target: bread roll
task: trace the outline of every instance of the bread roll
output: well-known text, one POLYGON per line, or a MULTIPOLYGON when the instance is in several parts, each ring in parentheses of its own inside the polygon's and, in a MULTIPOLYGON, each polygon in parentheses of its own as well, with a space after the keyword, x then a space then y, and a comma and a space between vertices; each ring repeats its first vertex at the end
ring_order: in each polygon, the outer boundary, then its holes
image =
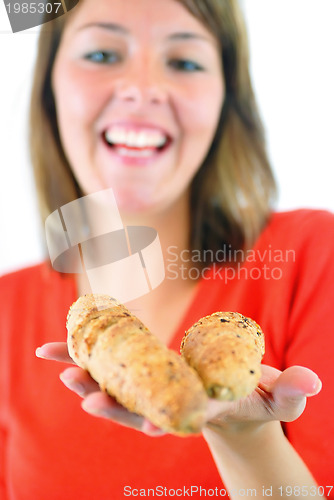
POLYGON ((126 307, 107 295, 86 295, 78 299, 70 309, 67 320, 69 354, 78 365, 88 371, 104 390, 130 411, 145 417, 158 427, 168 432, 183 435, 200 432, 205 420, 208 399, 202 383, 196 373, 181 357, 161 343, 126 307))
POLYGON ((187 363, 195 369, 201 378, 209 397, 221 400, 235 400, 245 397, 255 389, 261 375, 261 362, 264 352, 264 335, 259 325, 252 320, 236 312, 217 312, 198 320, 186 333, 181 344, 181 353, 187 363))

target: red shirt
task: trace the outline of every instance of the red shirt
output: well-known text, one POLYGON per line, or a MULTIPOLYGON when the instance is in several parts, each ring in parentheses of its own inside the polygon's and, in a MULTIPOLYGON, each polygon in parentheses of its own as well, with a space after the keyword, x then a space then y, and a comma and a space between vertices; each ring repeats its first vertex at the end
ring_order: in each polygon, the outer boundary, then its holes
MULTIPOLYGON (((154 438, 87 414, 80 408, 80 399, 64 387, 58 376, 64 365, 35 358, 35 348, 47 342, 66 340, 65 320, 69 307, 77 297, 74 276, 58 274, 45 263, 1 277, 0 285, 0 499, 8 500, 118 500, 145 488, 153 488, 156 496, 170 497, 174 494, 184 497, 201 498, 194 487, 219 491, 224 487, 203 437, 178 438, 170 435, 154 438)), ((292 365, 303 365, 315 371, 323 382, 322 392, 308 401, 305 412, 297 421, 285 425, 287 436, 308 466, 320 486, 329 486, 334 484, 334 379, 332 375, 334 360, 333 303, 334 295, 334 216, 328 212, 301 210, 295 212, 274 214, 243 266, 231 271, 228 264, 214 265, 202 276, 197 294, 177 330, 170 347, 178 351, 183 334, 198 318, 218 310, 238 311, 252 318, 262 326, 266 336, 266 352, 263 362, 282 369, 292 365)))

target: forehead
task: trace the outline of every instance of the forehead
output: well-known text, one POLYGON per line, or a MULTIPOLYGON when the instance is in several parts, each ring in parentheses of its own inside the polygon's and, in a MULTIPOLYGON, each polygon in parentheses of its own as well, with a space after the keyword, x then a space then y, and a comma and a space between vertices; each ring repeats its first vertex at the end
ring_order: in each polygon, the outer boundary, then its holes
POLYGON ((123 27, 125 32, 129 34, 139 34, 158 37, 170 34, 174 32, 190 32, 204 35, 213 39, 214 37, 203 24, 186 9, 181 3, 175 0, 81 0, 77 7, 70 12, 66 25, 66 29, 82 29, 91 24, 108 23, 123 27))

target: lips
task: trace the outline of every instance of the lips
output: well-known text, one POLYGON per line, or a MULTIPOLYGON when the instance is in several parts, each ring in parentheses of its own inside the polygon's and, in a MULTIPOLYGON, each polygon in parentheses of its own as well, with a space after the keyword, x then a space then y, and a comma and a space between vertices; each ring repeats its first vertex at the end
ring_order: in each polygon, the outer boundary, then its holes
POLYGON ((152 127, 133 125, 121 125, 117 124, 109 127, 103 132, 104 141, 107 146, 112 149, 114 153, 122 157, 143 159, 152 157, 157 154, 163 151, 168 147, 172 140, 170 136, 162 130, 158 128, 152 127))

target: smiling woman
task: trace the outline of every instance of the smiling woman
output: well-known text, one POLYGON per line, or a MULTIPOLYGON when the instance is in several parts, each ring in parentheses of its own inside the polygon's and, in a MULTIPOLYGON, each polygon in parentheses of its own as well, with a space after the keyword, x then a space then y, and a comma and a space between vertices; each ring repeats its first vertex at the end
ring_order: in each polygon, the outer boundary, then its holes
POLYGON ((49 122, 51 133, 47 139, 54 153, 55 164, 45 152, 45 137, 42 142, 36 132, 31 137, 33 160, 41 187, 39 194, 42 212, 45 217, 57 207, 81 194, 113 185, 118 203, 125 210, 162 210, 170 203, 185 195, 191 198, 191 245, 195 247, 220 247, 224 240, 234 247, 253 242, 267 218, 275 191, 273 178, 266 155, 262 129, 255 104, 247 67, 247 48, 243 22, 236 2, 159 2, 141 2, 133 6, 128 2, 101 3, 98 8, 87 0, 69 15, 53 70, 53 86, 59 78, 53 98, 50 85, 50 73, 65 21, 61 18, 50 27, 44 27, 43 48, 39 51, 32 102, 31 130, 38 131, 49 122), (95 161, 88 168, 86 150, 77 151, 76 142, 80 140, 79 134, 86 135, 85 148, 95 161), (62 127, 62 122, 80 121, 82 125, 71 132, 69 125, 62 127), (55 120, 55 101, 61 142, 55 142, 58 132, 55 120), (137 146, 148 138, 147 133, 154 145, 137 146), (222 217, 233 231, 221 229, 222 217), (100 21, 107 19, 111 8, 113 12, 113 22, 100 21), (134 8, 140 16, 140 22, 135 23, 134 8), (72 170, 76 173, 80 168, 80 175, 73 178, 72 170), (45 191, 44 186, 53 186, 52 190, 45 191), (44 109, 38 106, 42 98, 44 109), (146 166, 134 171, 135 166, 146 166))
POLYGON ((93 7, 87 0, 66 25, 53 68, 52 82, 62 143, 68 160, 83 192, 87 194, 105 188, 113 187, 119 208, 125 212, 167 209, 176 200, 187 195, 187 189, 199 166, 203 161, 215 134, 221 110, 224 95, 219 52, 215 38, 208 33, 197 20, 190 17, 181 5, 165 2, 153 8, 150 1, 133 4, 130 17, 123 1, 102 4, 97 15, 106 18, 112 14, 117 24, 87 23, 93 7), (125 142, 109 143, 119 132, 124 135, 125 142), (180 26, 189 34, 179 33, 175 20, 176 14, 180 26), (146 137, 154 143, 138 146, 138 141, 146 141, 146 137), (102 48, 103 62, 91 55, 102 54, 97 49, 102 48), (73 128, 70 124, 80 120, 80 127, 73 128), (165 147, 156 148, 154 142, 165 147), (78 149, 77 144, 85 145, 78 149))
MULTIPOLYGON (((80 251, 79 218, 67 221, 64 205, 74 200, 85 222, 83 242, 104 234, 112 195, 86 210, 81 196, 114 192, 122 226, 146 226, 158 233, 163 254, 184 266, 147 293, 127 303, 130 315, 136 315, 160 341, 178 352, 185 329, 216 311, 237 311, 257 322, 267 338, 260 382, 250 395, 234 403, 209 400, 202 435, 183 438, 165 434, 142 416, 130 412, 101 390, 88 373, 77 366, 62 367, 61 382, 83 399, 81 408, 73 394, 58 383, 59 365, 34 357, 35 348, 39 357, 72 364, 66 345, 65 323, 70 304, 91 291, 86 274, 61 274, 46 262, 2 277, 0 281, 0 465, 0 497, 17 500, 118 499, 132 491, 189 491, 227 492, 235 500, 247 490, 262 496, 269 490, 274 498, 285 498, 302 487, 315 498, 334 495, 329 487, 325 492, 320 485, 330 485, 332 476, 334 425, 329 406, 334 398, 331 354, 334 349, 328 318, 332 316, 334 217, 326 212, 301 210, 289 213, 273 213, 275 185, 266 153, 263 131, 249 78, 247 40, 237 0, 83 0, 70 13, 41 27, 31 102, 30 146, 43 221, 52 211, 62 229, 59 247, 73 246, 80 251)), ((111 271, 102 265, 93 290, 99 294, 104 282, 117 280, 127 292, 136 287, 135 276, 111 271)), ((131 253, 131 237, 110 250, 115 256, 118 250, 131 253)), ((87 329, 95 339, 96 310, 92 308, 87 329)), ((99 248, 93 245, 91 264, 98 266, 99 248)), ((108 332, 108 323, 102 316, 99 324, 108 332)), ((129 392, 136 394, 136 384, 132 378, 129 392)), ((150 253, 141 262, 153 262, 150 253)), ((145 369, 146 350, 140 360, 145 369)), ((157 383, 146 389, 152 394, 157 383)), ((119 323, 119 338, 125 335, 119 323)), ((132 351, 131 364, 138 362, 132 351)), ((84 334, 78 322, 78 336, 84 334)), ((90 339, 84 335, 84 349, 90 339)))

